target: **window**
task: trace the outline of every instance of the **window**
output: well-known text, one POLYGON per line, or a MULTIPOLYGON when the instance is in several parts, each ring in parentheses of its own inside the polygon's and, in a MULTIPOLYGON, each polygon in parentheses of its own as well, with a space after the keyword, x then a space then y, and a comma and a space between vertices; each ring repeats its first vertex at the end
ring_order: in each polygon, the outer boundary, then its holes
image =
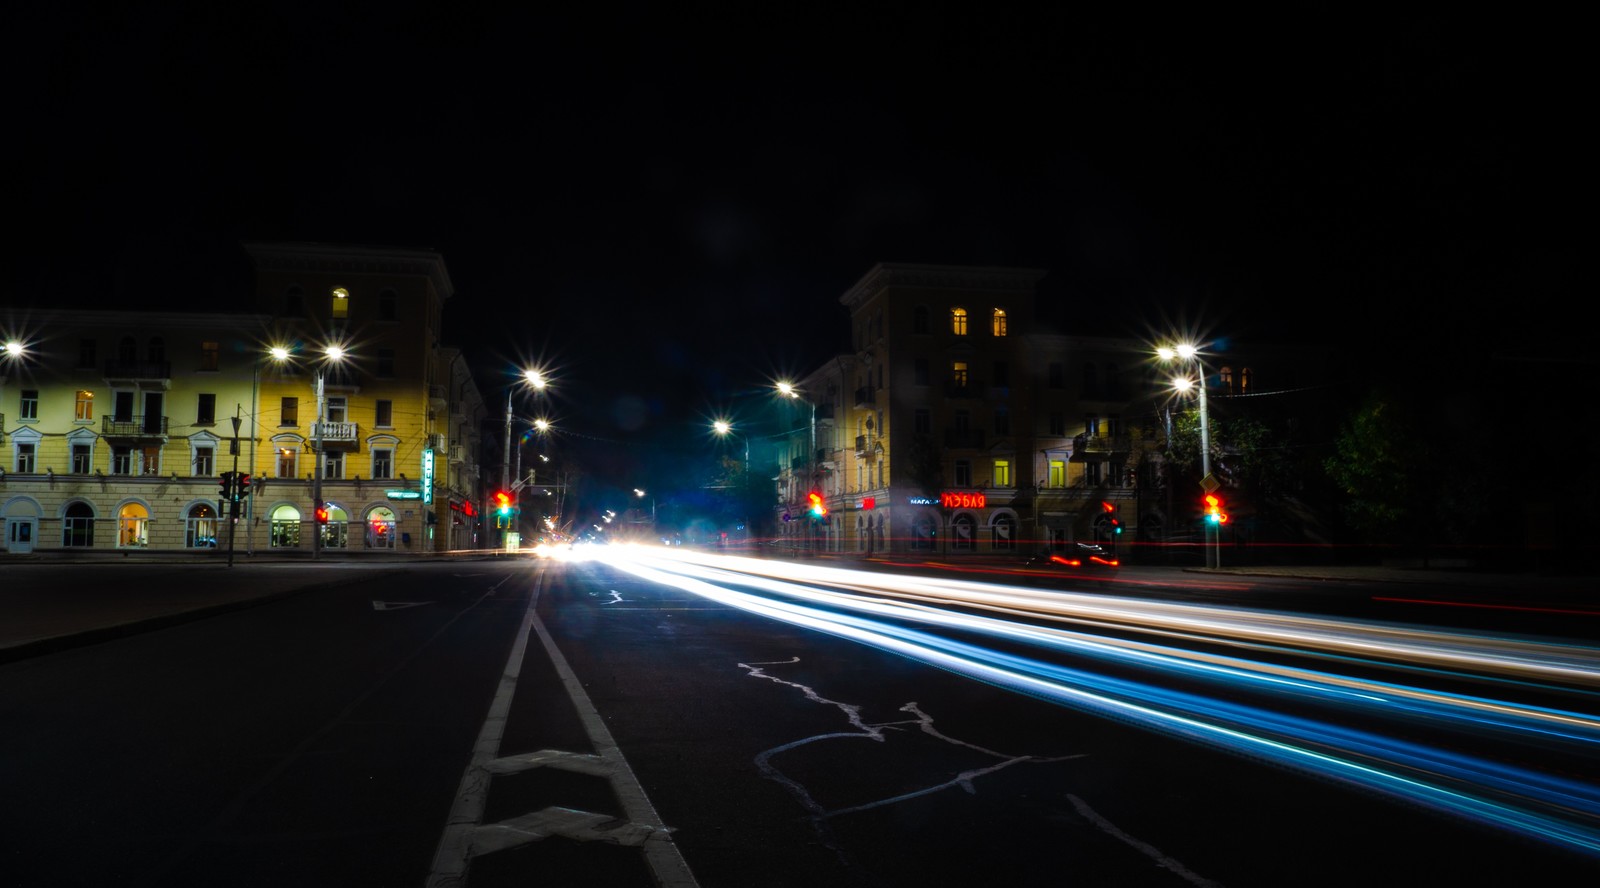
POLYGON ((1011 434, 1011 426, 1008 406, 1004 404, 997 404, 995 407, 994 418, 994 431, 996 435, 1007 436, 1011 434))
POLYGON ((914 412, 914 424, 913 422, 914 433, 918 435, 928 435, 932 433, 931 424, 931 411, 927 408, 916 408, 914 412))
POLYGON ((1219 386, 1224 392, 1232 393, 1233 377, 1233 371, 1231 367, 1227 366, 1223 366, 1218 370, 1219 386))
POLYGON ((376 376, 388 378, 395 376, 395 362, 396 350, 391 348, 380 348, 377 352, 376 376))
POLYGON ((967 335, 967 329, 968 313, 964 308, 956 307, 951 310, 951 318, 952 332, 957 336, 963 336, 967 335))
POLYGON ((1047 384, 1049 388, 1056 389, 1064 388, 1064 369, 1062 363, 1058 362, 1049 362, 1047 369, 1047 384))
POLYGON ((79 345, 78 368, 94 368, 97 360, 97 347, 95 339, 81 339, 79 345))
POLYGON ((1002 488, 1012 486, 1011 467, 1010 461, 1006 459, 996 459, 993 464, 993 479, 992 486, 1002 488))
POLYGON ((341 451, 323 451, 324 464, 323 477, 327 479, 337 480, 345 478, 345 453, 341 451))
POLYGON ((298 426, 298 401, 297 397, 283 397, 281 403, 280 426, 298 426))
POLYGON ((305 312, 303 290, 297 286, 291 286, 285 293, 283 315, 289 317, 303 317, 305 312))
POLYGON ((71 473, 76 474, 89 474, 92 469, 92 447, 88 444, 73 443, 71 447, 71 473))
POLYGON ((378 300, 379 320, 384 321, 396 321, 398 314, 397 305, 398 297, 394 290, 385 290, 379 294, 378 300))
POLYGON ((1097 486, 1101 483, 1102 473, 1102 463, 1098 462, 1087 462, 1083 463, 1084 469, 1084 481, 1089 486, 1097 486))
POLYGON ((64 513, 62 547, 92 547, 94 543, 94 517, 92 508, 86 503, 80 501, 69 504, 64 513))
POLYGON ((928 334, 930 331, 930 313, 928 307, 919 305, 913 308, 913 333, 918 334, 928 334))
POLYGON ((385 448, 381 449, 374 448, 372 452, 372 465, 371 478, 376 479, 393 479, 393 458, 394 450, 385 448))
POLYGON ((1000 515, 995 517, 991 528, 993 533, 992 548, 999 550, 1010 550, 1016 547, 1016 523, 1014 517, 1007 515, 1000 515))
POLYGON ((301 520, 299 511, 290 505, 282 505, 273 510, 270 515, 270 547, 275 548, 294 548, 299 546, 301 520))
POLYGON ((139 462, 138 467, 139 473, 146 476, 156 475, 160 473, 160 466, 161 446, 145 446, 138 451, 139 462))
POLYGON ((118 347, 118 363, 127 368, 138 363, 137 352, 137 344, 134 338, 130 336, 121 338, 118 347))
POLYGON ((207 504, 195 504, 189 511, 186 517, 185 545, 190 548, 215 548, 217 544, 218 519, 216 510, 207 504))
POLYGON ((972 483, 971 465, 969 460, 965 459, 956 459, 954 462, 954 484, 958 487, 969 487, 972 483))
POLYGON ((147 356, 149 363, 158 365, 166 362, 164 340, 160 337, 152 337, 147 344, 147 356))
POLYGON ((1100 422, 1098 416, 1093 414, 1085 415, 1084 424, 1084 435, 1092 437, 1100 435, 1100 422))
POLYGON ((327 397, 325 408, 326 419, 330 423, 342 423, 347 421, 347 399, 343 396, 327 397))
POLYGON ((74 417, 76 421, 88 422, 94 420, 94 392, 86 390, 77 390, 75 397, 75 413, 74 417))
POLYGON ((1066 487, 1066 462, 1062 460, 1050 459, 1048 465, 1048 486, 1054 488, 1066 487))
POLYGON ((993 386, 1001 388, 1005 388, 1009 387, 1009 368, 1007 363, 1003 361, 996 361, 993 366, 993 386))
POLYGON ((212 393, 199 393, 198 398, 196 420, 196 425, 215 425, 215 411, 216 395, 212 393))
POLYGON ((276 464, 276 476, 280 478, 293 478, 297 476, 298 449, 286 447, 279 447, 277 451, 276 464))
POLYGON ((968 369, 968 364, 963 361, 957 361, 952 363, 952 381, 955 386, 964 387, 968 385, 969 378, 968 369))
POLYGON ((112 474, 119 475, 131 475, 133 471, 133 452, 131 448, 123 446, 113 448, 113 453, 111 467, 112 474))
POLYGON ((927 358, 916 358, 913 363, 914 369, 914 384, 923 386, 928 385, 929 379, 929 363, 927 358))
POLYGON ((969 431, 971 427, 971 415, 969 410, 955 410, 952 417, 953 427, 958 433, 964 434, 969 431))
POLYGON ((992 314, 992 334, 996 337, 1004 337, 1008 335, 1008 320, 1006 310, 995 308, 992 314))
POLYGON ((1065 437, 1066 433, 1066 426, 1065 413, 1058 411, 1052 411, 1048 417, 1048 434, 1052 436, 1061 437, 1065 437))
POLYGON ((36 444, 31 442, 17 442, 15 446, 16 459, 15 464, 15 472, 25 474, 31 474, 36 472, 36 444))
POLYGON ((392 427, 393 419, 392 400, 377 400, 375 406, 375 414, 374 425, 378 427, 392 427))
POLYGON ((20 390, 19 420, 38 420, 38 390, 20 390))
POLYGON ((1246 394, 1250 392, 1252 388, 1251 371, 1249 368, 1241 368, 1239 375, 1239 394, 1246 394))
POLYGON ((144 506, 137 503, 128 503, 122 507, 118 516, 118 547, 144 547, 148 545, 148 511, 144 506))
POLYGON ((199 369, 203 371, 215 371, 219 369, 220 359, 220 344, 215 341, 204 341, 201 345, 201 359, 199 369))
POLYGON ((195 447, 194 453, 192 474, 197 477, 209 476, 215 473, 215 449, 211 447, 195 447))
POLYGON ((330 317, 337 321, 348 319, 349 305, 350 300, 348 289, 341 287, 334 287, 330 292, 331 300, 330 317))

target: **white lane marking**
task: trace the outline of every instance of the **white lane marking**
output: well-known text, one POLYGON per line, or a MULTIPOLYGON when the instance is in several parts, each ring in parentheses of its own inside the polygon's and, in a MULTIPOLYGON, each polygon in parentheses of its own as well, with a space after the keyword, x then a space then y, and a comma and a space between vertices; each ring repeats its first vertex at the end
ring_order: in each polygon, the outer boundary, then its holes
POLYGON ((432 604, 432 602, 392 602, 373 600, 371 605, 375 611, 397 610, 432 604))
POLYGON ((687 866, 585 692, 535 611, 545 575, 540 569, 513 647, 448 817, 426 885, 435 888, 466 885, 469 862, 476 856, 556 835, 640 847, 661 888, 699 888, 687 866), (549 750, 500 758, 498 752, 531 632, 537 632, 571 699, 598 754, 588 755, 549 750), (623 806, 625 819, 562 808, 548 808, 495 824, 480 825, 492 775, 513 773, 535 767, 550 767, 607 777, 623 806))
MULTIPOLYGON (((859 706, 825 698, 808 686, 769 675, 762 667, 797 664, 801 658, 794 657, 784 661, 737 664, 751 676, 799 690, 808 700, 839 709, 855 730, 814 735, 763 751, 755 759, 759 771, 767 778, 785 787, 809 813, 814 828, 825 845, 844 861, 848 856, 833 837, 826 824, 828 819, 881 807, 957 787, 976 795, 975 779, 1021 763, 1040 764, 1059 762, 1087 757, 1083 754, 1044 757, 1009 755, 948 736, 935 728, 933 719, 914 702, 906 703, 899 711, 912 714, 913 719, 869 725, 861 719, 859 706), (898 731, 913 725, 926 735, 998 760, 994 764, 961 772, 951 779, 898 795, 847 807, 829 810, 815 800, 807 788, 778 769, 771 761, 774 756, 818 741, 840 739, 864 739, 881 743, 886 741, 886 730, 898 731)), ((1149 856, 1161 866, 1202 888, 1221 888, 1220 884, 1199 876, 1153 847, 1126 834, 1095 812, 1078 797, 1068 795, 1078 812, 1097 827, 1149 856)))
POLYGON ((642 842, 643 852, 660 888, 699 888, 697 883, 670 834, 660 819, 607 727, 572 669, 530 603, 529 612, 532 622, 578 713, 598 757, 611 763, 616 770, 611 782, 627 818, 635 824, 652 824, 652 831, 642 842))
POLYGON ((1190 883, 1203 888, 1221 888, 1221 883, 1205 878, 1189 870, 1177 861, 1170 858, 1151 845, 1126 834, 1101 816, 1079 797, 1069 794, 1067 797, 1079 813, 1109 835, 1127 844, 1154 860, 1158 866, 1167 869, 1190 883))

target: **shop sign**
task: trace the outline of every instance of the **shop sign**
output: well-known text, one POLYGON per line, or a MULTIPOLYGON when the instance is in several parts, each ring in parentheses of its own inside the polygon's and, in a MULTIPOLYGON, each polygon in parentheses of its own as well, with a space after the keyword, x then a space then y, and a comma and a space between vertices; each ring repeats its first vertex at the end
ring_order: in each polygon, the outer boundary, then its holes
POLYGON ((413 490, 405 490, 392 489, 384 491, 386 498, 390 500, 417 500, 422 498, 422 492, 413 490))
POLYGON ((422 451, 422 467, 421 498, 424 503, 433 503, 432 493, 434 478, 434 449, 428 448, 422 451))
POLYGON ((980 509, 986 507, 986 494, 982 492, 945 491, 940 494, 939 504, 944 508, 967 508, 980 509))

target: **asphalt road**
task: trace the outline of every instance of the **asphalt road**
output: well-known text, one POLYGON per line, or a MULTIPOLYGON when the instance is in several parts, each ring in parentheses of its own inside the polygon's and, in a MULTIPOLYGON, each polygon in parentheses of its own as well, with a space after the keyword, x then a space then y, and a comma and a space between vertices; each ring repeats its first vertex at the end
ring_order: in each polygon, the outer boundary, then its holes
MULTIPOLYGON (((6 847, 1 885, 521 885, 888 886, 938 884, 1113 885, 1583 884, 1591 860, 1335 783, 979 681, 884 648, 764 616, 607 566, 492 562, 316 568, 293 579, 267 570, 201 611, 165 609, 139 632, 100 630, 94 644, 37 646, 0 667, 0 790, 6 847)), ((1244 594, 1336 599, 1327 581, 1235 579, 1244 594)), ((1228 594, 1211 580, 1168 587, 1170 597, 1213 600, 1228 594)), ((124 572, 123 595, 141 583, 124 572)))

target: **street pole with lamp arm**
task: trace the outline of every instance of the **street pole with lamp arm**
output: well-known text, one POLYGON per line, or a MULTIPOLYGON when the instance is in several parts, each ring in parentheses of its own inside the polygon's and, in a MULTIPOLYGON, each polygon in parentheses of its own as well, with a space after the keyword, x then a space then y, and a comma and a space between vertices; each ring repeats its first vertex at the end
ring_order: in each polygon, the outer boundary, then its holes
MULTIPOLYGON (((500 490, 510 493, 511 485, 510 475, 513 414, 513 401, 514 387, 508 387, 506 394, 502 467, 500 490)), ((542 392, 548 383, 544 375, 539 369, 528 368, 523 371, 521 383, 531 387, 537 392, 542 392)), ((508 522, 502 537, 502 548, 509 545, 511 527, 508 522)))
MULTIPOLYGON (((743 446, 743 471, 740 488, 738 492, 738 500, 743 516, 742 521, 744 528, 744 542, 748 542, 750 535, 749 516, 742 507, 748 503, 751 486, 749 475, 750 469, 750 452, 748 435, 741 433, 736 436, 742 440, 743 446)), ((720 437, 726 437, 734 432, 732 423, 726 420, 718 419, 713 422, 713 432, 720 437)))
MULTIPOLYGON (((807 455, 808 474, 807 479, 807 494, 817 484, 816 471, 816 405, 807 398, 801 396, 796 386, 786 381, 782 381, 776 384, 777 391, 790 398, 807 404, 810 410, 810 445, 807 455)), ((809 549, 813 541, 813 531, 808 524, 807 539, 809 549)))
MULTIPOLYGON (((1163 360, 1177 359, 1194 363, 1199 373, 1197 391, 1200 431, 1200 444, 1202 468, 1202 487, 1212 481, 1209 454, 1209 425, 1207 405, 1206 367, 1199 357, 1199 351, 1195 346, 1184 344, 1169 348, 1163 347, 1156 351, 1163 360)), ((1210 521, 1204 521, 1203 526, 1206 567, 1211 568, 1220 567, 1220 529, 1213 526, 1210 521)), ((1174 381, 1174 385, 1181 391, 1193 384, 1187 377, 1174 381)))

